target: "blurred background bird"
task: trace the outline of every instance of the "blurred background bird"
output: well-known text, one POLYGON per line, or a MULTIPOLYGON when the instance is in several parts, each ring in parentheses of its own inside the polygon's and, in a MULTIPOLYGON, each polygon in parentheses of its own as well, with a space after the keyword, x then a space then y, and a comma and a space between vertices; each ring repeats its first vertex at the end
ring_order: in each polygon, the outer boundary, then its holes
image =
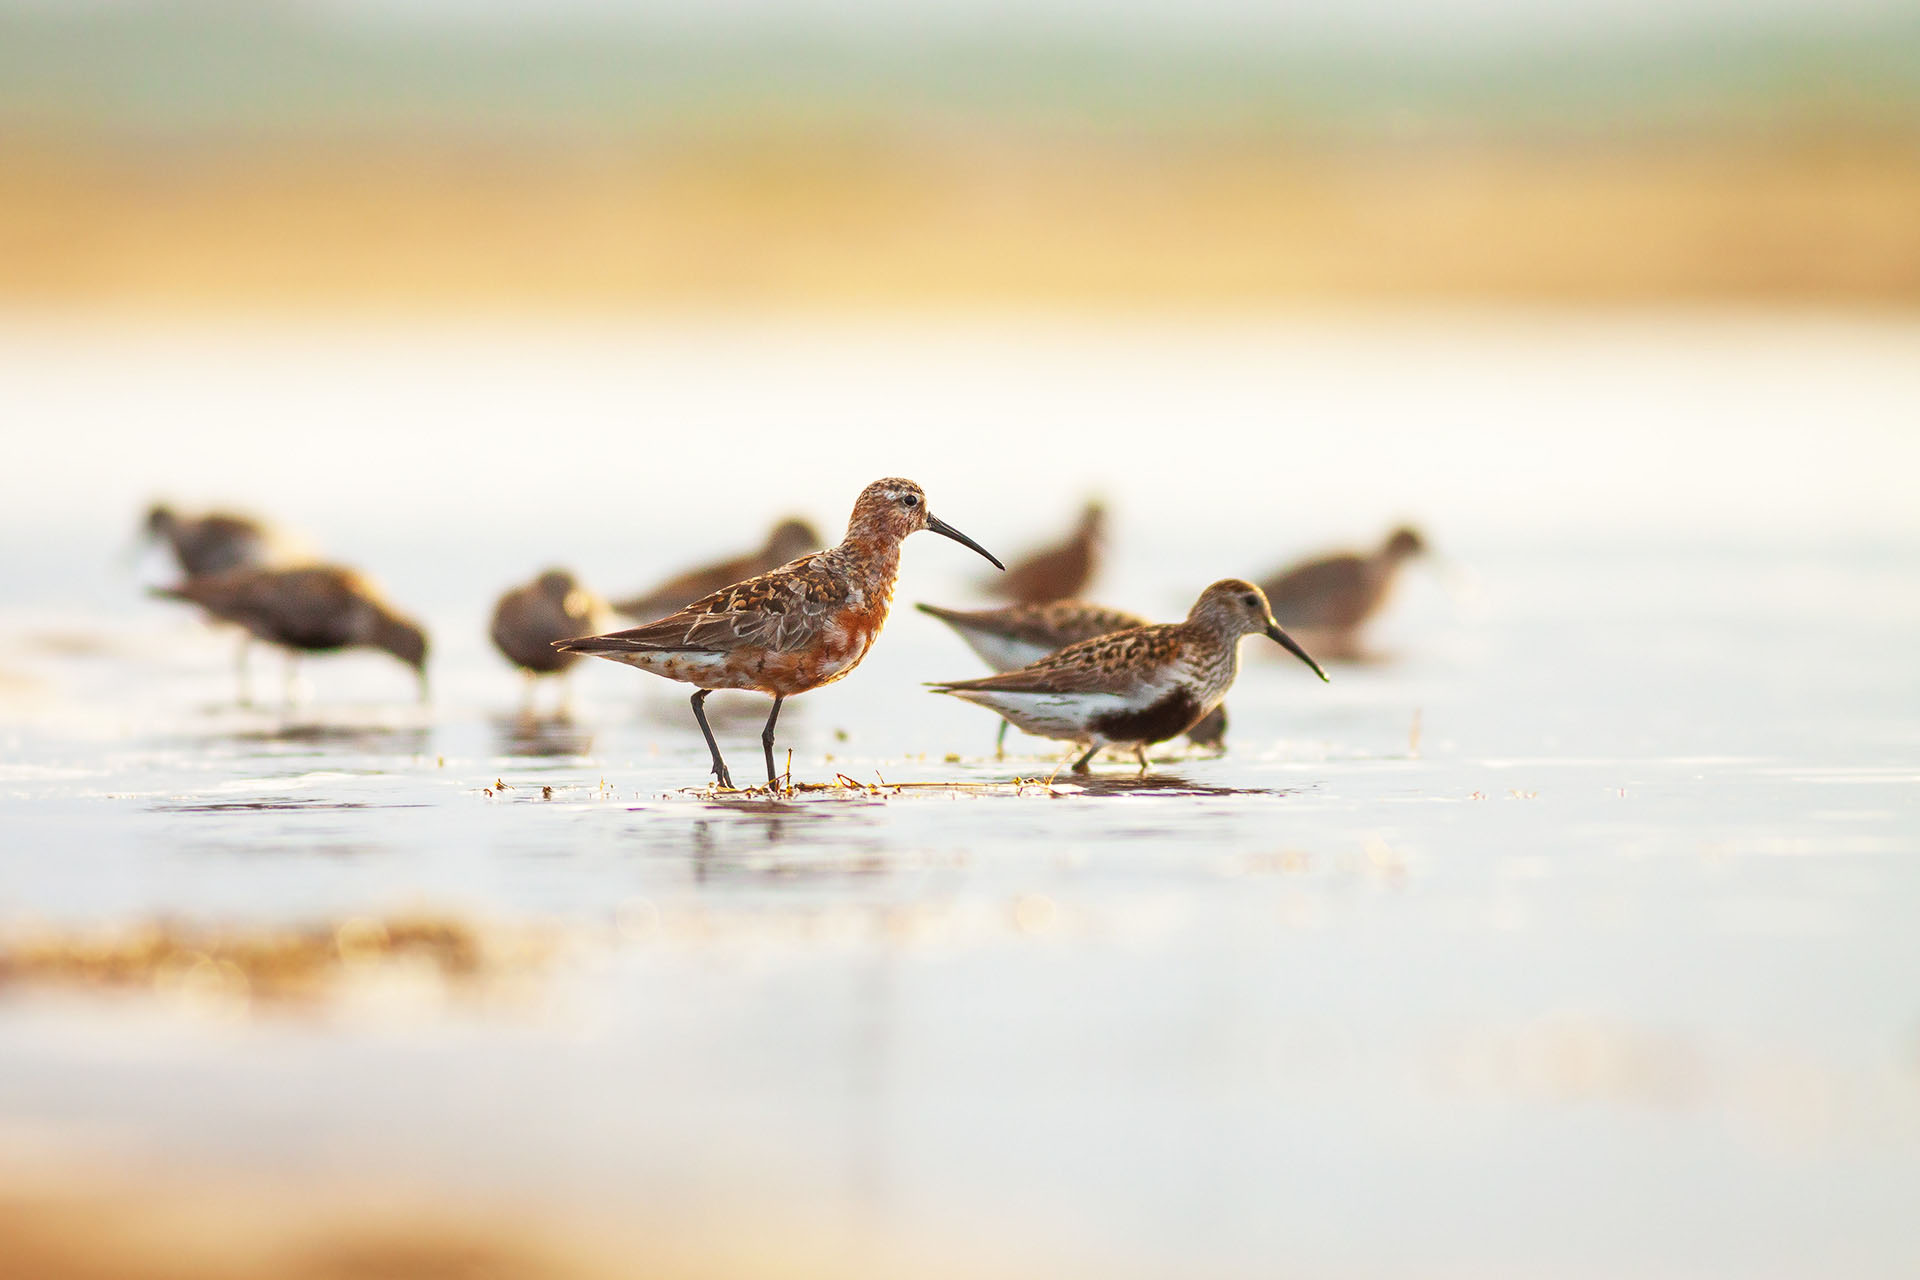
MULTIPOLYGON (((282 648, 287 654, 287 690, 291 699, 299 654, 365 647, 387 652, 415 671, 422 702, 427 698, 426 658, 429 644, 423 628, 393 609, 360 574, 343 566, 315 565, 284 569, 245 567, 189 578, 174 587, 152 589, 157 596, 194 603, 212 617, 242 626, 251 636, 282 648)), ((250 702, 244 665, 241 671, 240 702, 250 702)))
POLYGON ((611 612, 604 602, 582 587, 570 571, 553 567, 528 583, 509 589, 498 598, 490 621, 489 634, 496 648, 526 676, 526 705, 530 709, 535 686, 542 677, 559 676, 562 684, 561 707, 566 706, 564 676, 579 661, 579 654, 554 648, 554 642, 589 634, 610 624, 611 612))
MULTIPOLYGON (((142 544, 166 546, 179 570, 188 580, 243 567, 287 566, 306 558, 304 544, 259 518, 230 512, 207 512, 197 516, 184 515, 163 502, 150 506, 141 525, 142 544)), ((248 667, 251 634, 243 629, 235 658, 240 702, 250 702, 248 667)))
MULTIPOLYGON (((1101 635, 1151 625, 1145 617, 1079 600, 1059 600, 1041 604, 1017 604, 995 609, 959 611, 922 603, 916 608, 948 624, 995 673, 1020 669, 1069 645, 1101 635)), ((1189 741, 1203 748, 1223 751, 1227 718, 1224 705, 1216 707, 1185 732, 1189 741)), ((1003 719, 996 740, 996 755, 1003 754, 1009 722, 1003 719)))
POLYGON ((650 621, 670 614, 695 600, 781 566, 809 552, 821 549, 824 541, 814 527, 802 518, 787 518, 776 525, 758 550, 683 572, 639 594, 612 602, 613 611, 641 621, 650 621))
POLYGON ((258 518, 229 512, 209 512, 196 516, 184 515, 165 503, 156 503, 147 511, 142 528, 143 540, 165 544, 182 573, 190 578, 240 567, 287 563, 296 556, 294 539, 258 518))
POLYGON ((1082 594, 1098 573, 1104 551, 1105 511, 1103 504, 1096 500, 1087 502, 1074 529, 1063 541, 1038 549, 1011 563, 1006 573, 983 580, 985 589, 991 594, 1020 603, 1040 604, 1075 598, 1082 594))
POLYGON ((1278 622, 1295 632, 1323 658, 1351 660, 1364 656, 1359 631, 1386 603, 1403 563, 1428 551, 1422 533, 1409 526, 1399 526, 1372 552, 1344 551, 1308 558, 1265 579, 1261 584, 1278 622))

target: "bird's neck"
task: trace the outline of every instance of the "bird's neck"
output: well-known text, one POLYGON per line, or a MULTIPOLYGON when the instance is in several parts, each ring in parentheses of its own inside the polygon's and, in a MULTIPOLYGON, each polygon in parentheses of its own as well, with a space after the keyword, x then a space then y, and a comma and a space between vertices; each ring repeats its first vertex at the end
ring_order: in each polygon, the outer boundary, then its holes
POLYGON ((1232 683, 1237 674, 1240 634, 1224 632, 1220 627, 1197 620, 1190 620, 1181 626, 1184 632, 1182 649, 1187 665, 1210 687, 1216 685, 1223 690, 1232 683))
POLYGON ((828 553, 870 607, 877 605, 883 615, 890 605, 899 566, 901 550, 899 538, 863 536, 850 532, 848 537, 828 553))

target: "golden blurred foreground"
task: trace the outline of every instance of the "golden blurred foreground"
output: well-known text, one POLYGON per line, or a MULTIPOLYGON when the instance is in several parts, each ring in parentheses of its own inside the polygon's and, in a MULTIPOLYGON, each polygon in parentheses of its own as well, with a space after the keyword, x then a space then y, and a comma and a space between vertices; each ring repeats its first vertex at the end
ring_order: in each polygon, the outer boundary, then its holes
POLYGON ((773 1205, 720 1222, 647 1210, 614 1215, 542 1205, 453 1201, 382 1183, 354 1190, 267 1179, 209 1179, 178 1170, 143 1180, 42 1171, 30 1176, 11 1174, 0 1180, 0 1275, 38 1280, 487 1280, 721 1280, 817 1280, 914 1275, 943 1280, 1007 1269, 959 1259, 959 1250, 899 1250, 867 1232, 824 1229, 773 1205))
POLYGON ((1901 133, 1586 140, 1297 142, 1268 137, 819 136, 766 129, 743 135, 546 146, 501 142, 298 140, 157 145, 0 137, 0 302, 148 306, 634 306, 717 303, 878 304, 1064 303, 1078 305, 1230 304, 1351 299, 1470 299, 1570 302, 1677 300, 1903 304, 1920 300, 1920 143, 1901 133))

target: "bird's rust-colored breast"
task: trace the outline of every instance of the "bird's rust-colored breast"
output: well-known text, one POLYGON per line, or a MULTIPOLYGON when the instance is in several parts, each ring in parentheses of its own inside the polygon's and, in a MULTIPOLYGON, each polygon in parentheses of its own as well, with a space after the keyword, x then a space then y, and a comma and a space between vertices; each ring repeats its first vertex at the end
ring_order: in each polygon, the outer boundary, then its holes
POLYGON ((808 650, 807 676, 813 687, 835 681, 850 673, 872 648, 884 625, 888 611, 886 597, 845 606, 833 612, 814 644, 808 650))
POLYGON ((749 688, 789 697, 837 681, 851 672, 870 650, 884 621, 884 610, 867 607, 847 607, 817 616, 806 643, 796 647, 775 649, 763 646, 743 646, 729 654, 724 665, 735 687, 749 688))

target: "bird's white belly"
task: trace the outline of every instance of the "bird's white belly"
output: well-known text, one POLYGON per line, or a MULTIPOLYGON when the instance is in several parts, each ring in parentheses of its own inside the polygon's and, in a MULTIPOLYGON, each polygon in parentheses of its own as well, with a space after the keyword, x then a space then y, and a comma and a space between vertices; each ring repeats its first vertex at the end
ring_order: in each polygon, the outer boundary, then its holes
POLYGON ((667 652, 657 651, 637 651, 625 653, 601 653, 596 655, 639 668, 661 676, 703 686, 708 678, 719 682, 709 687, 725 687, 732 682, 724 679, 730 654, 683 650, 667 652))
POLYGON ((1111 694, 1087 693, 977 691, 956 691, 957 696, 993 710, 1027 733, 1056 740, 1089 741, 1098 736, 1089 727, 1092 720, 1106 713, 1127 709, 1127 701, 1111 694))

